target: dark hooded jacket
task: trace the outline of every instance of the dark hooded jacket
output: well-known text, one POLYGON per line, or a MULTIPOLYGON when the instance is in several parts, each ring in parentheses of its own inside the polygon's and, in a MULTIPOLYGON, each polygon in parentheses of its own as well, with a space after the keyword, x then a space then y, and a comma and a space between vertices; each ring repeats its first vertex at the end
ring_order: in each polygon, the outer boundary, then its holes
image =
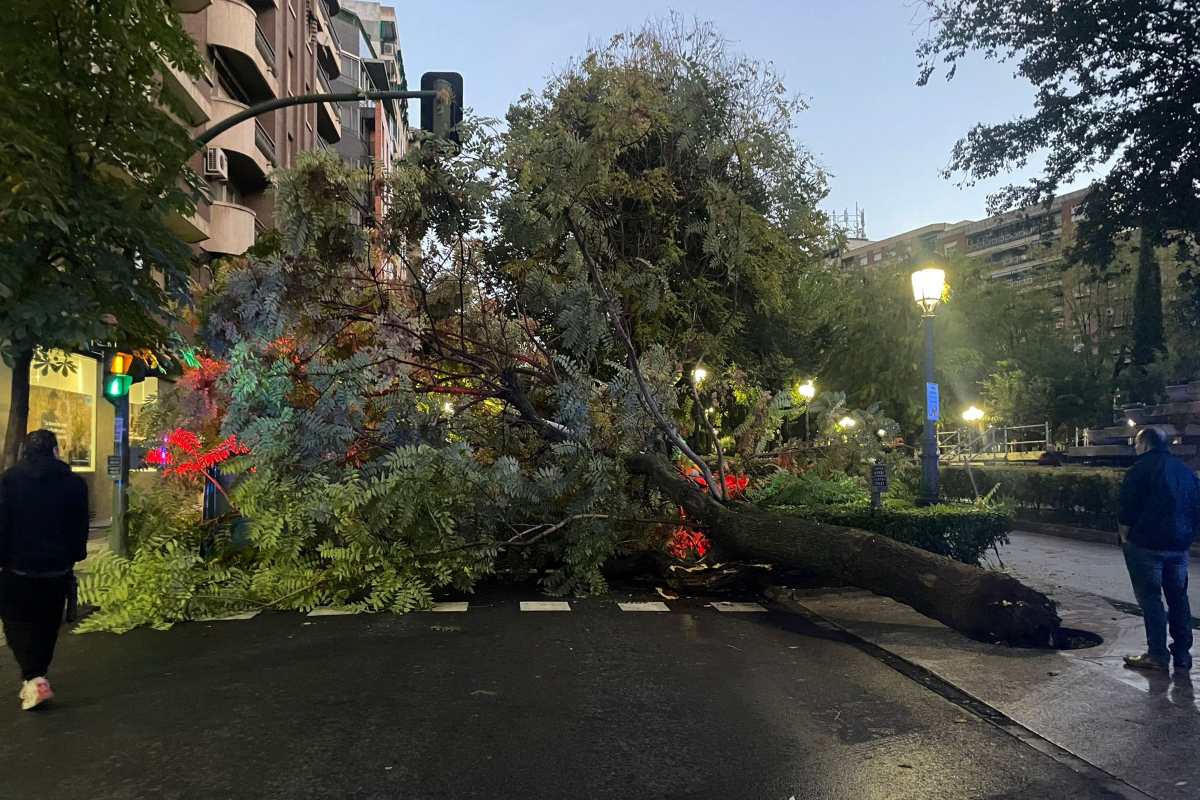
POLYGON ((1139 456, 1124 477, 1119 496, 1119 523, 1130 527, 1129 541, 1138 547, 1162 551, 1183 551, 1189 548, 1195 537, 1200 516, 1200 481, 1188 466, 1165 450, 1150 450, 1139 456))
POLYGON ((52 457, 25 458, 0 476, 0 568, 34 574, 66 571, 85 558, 88 532, 88 493, 85 481, 73 473, 68 465, 52 457))

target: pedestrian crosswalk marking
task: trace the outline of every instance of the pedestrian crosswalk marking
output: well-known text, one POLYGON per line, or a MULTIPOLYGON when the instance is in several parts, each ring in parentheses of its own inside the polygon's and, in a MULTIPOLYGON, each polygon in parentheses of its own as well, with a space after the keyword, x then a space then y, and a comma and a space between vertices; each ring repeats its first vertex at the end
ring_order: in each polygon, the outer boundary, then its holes
POLYGON ((553 612, 569 612, 571 609, 569 602, 555 601, 522 601, 519 609, 523 612, 540 612, 544 611, 553 612))
POLYGON ((320 607, 314 609, 308 613, 308 617, 331 616, 339 616, 356 614, 360 612, 351 609, 332 607, 320 607))
POLYGON ((442 602, 436 603, 431 607, 430 611, 443 613, 458 612, 466 612, 469 607, 469 603, 464 601, 458 602, 442 602))
POLYGON ((227 615, 205 618, 198 620, 202 622, 233 621, 247 620, 252 619, 258 615, 259 611, 248 611, 246 612, 236 613, 227 615))
POLYGON ((619 602, 618 605, 622 611, 631 612, 666 612, 670 611, 669 607, 663 602, 651 601, 653 602, 619 602))
POLYGON ((731 613, 757 613, 766 612, 767 609, 756 603, 718 601, 709 604, 715 609, 720 612, 731 613))

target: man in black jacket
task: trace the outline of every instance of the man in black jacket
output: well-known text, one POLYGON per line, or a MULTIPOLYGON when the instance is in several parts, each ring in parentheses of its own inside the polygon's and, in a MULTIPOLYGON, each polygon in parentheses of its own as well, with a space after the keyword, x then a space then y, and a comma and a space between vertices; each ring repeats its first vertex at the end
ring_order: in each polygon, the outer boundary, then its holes
POLYGON ((1200 511, 1200 481, 1189 467, 1169 453, 1167 437, 1160 429, 1147 428, 1140 431, 1135 441, 1137 459, 1126 474, 1120 491, 1119 536, 1135 595, 1143 611, 1148 647, 1146 654, 1125 657, 1126 666, 1133 668, 1166 671, 1170 657, 1177 671, 1191 670, 1192 629, 1188 595, 1189 549, 1195 535, 1200 511), (1168 626, 1172 643, 1168 654, 1167 641, 1168 626), (1165 595, 1167 610, 1162 609, 1165 595))
POLYGON ((70 587, 74 563, 85 559, 88 528, 88 499, 86 483, 59 459, 58 443, 54 433, 46 429, 29 433, 22 444, 20 461, 0 477, 0 609, 5 635, 22 672, 21 705, 27 711, 54 696, 46 675, 51 662, 70 587))

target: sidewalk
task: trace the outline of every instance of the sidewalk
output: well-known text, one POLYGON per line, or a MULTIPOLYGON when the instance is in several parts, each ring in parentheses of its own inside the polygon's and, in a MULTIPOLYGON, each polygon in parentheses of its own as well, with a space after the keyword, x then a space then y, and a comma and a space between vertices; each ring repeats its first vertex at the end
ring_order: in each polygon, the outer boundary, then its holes
MULTIPOLYGON (((1006 570, 1022 579, 1046 584, 1053 590, 1070 589, 1089 593, 1136 605, 1121 549, 1113 545, 1077 541, 1022 531, 1013 531, 1010 535, 1010 543, 1000 549, 1000 557, 1006 570)), ((1194 617, 1200 617, 1200 558, 1192 557, 1189 592, 1194 617)), ((989 553, 984 566, 999 568, 995 554, 989 553)))
POLYGON ((1145 650, 1141 617, 1117 612, 1096 596, 1032 581, 1039 588, 1052 591, 1065 626, 1101 634, 1105 643, 1091 649, 1063 651, 1017 649, 974 642, 895 601, 858 590, 801 593, 781 602, 794 604, 905 660, 926 669, 1043 738, 1143 793, 1160 800, 1194 799, 1200 791, 1200 760, 1195 759, 1195 743, 1200 740, 1200 710, 1190 678, 1177 679, 1125 670, 1120 656, 1145 650))

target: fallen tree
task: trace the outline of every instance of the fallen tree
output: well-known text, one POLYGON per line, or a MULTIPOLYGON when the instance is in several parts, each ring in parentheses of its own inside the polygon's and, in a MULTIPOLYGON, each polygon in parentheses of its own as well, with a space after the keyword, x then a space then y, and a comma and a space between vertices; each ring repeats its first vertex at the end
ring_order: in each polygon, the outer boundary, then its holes
POLYGON ((700 522, 715 541, 736 556, 803 569, 888 596, 977 640, 1044 647, 1061 622, 1050 599, 1006 574, 974 567, 864 531, 809 521, 795 516, 749 509, 735 511, 695 488, 672 464, 656 456, 643 454, 630 457, 627 462, 630 471, 647 477, 685 510, 689 519, 700 522))

